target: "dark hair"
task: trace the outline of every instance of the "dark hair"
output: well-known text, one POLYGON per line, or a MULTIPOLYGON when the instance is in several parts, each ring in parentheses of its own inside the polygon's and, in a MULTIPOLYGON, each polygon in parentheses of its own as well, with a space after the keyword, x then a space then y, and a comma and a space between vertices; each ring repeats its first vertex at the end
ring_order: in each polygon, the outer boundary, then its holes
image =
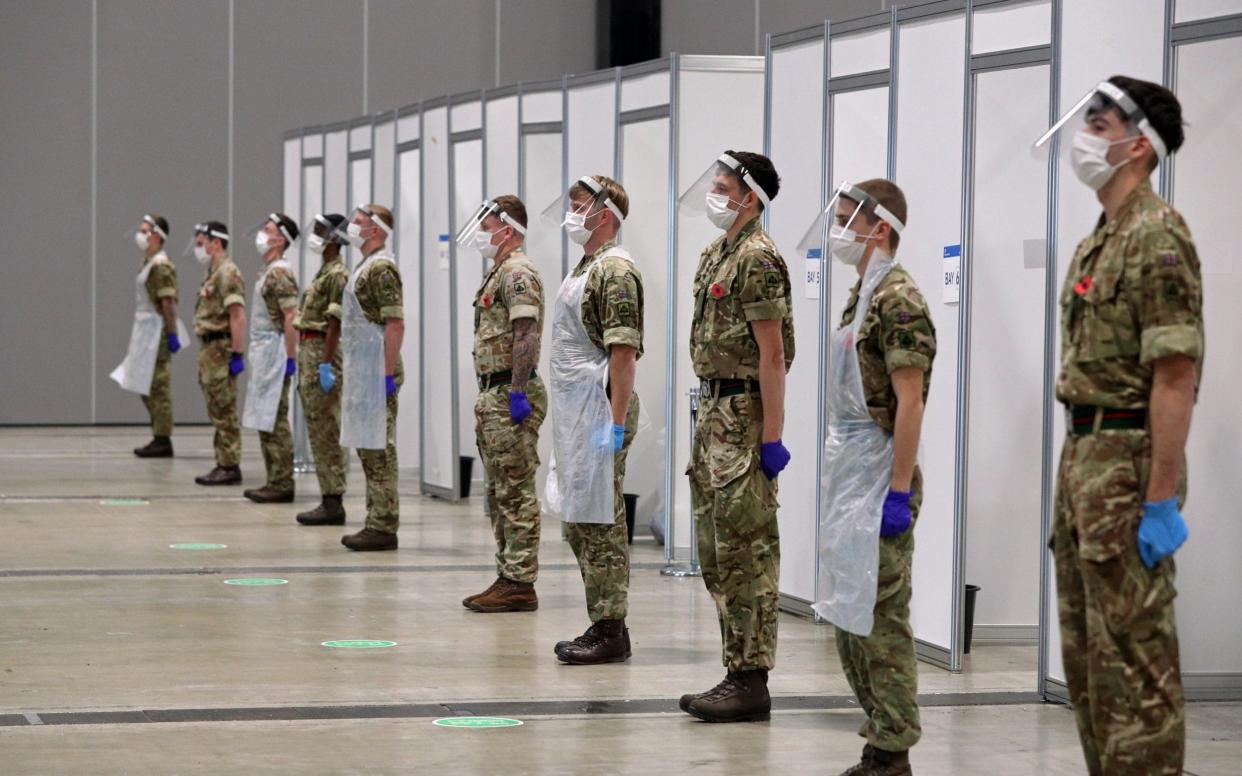
POLYGON ((300 235, 300 231, 296 223, 289 217, 282 213, 275 213, 277 225, 287 234, 289 238, 286 242, 290 243, 294 240, 297 240, 300 235))
POLYGON ((227 226, 223 222, 217 221, 208 221, 202 224, 203 229, 197 231, 199 233, 204 234, 209 241, 213 239, 220 239, 223 248, 227 249, 229 244, 229 238, 217 238, 209 233, 212 232, 217 232, 225 235, 229 234, 227 226))
MULTIPOLYGON (((724 152, 739 162, 741 167, 734 173, 744 191, 750 191, 750 187, 745 183, 740 173, 744 167, 769 200, 775 200, 780 188, 780 179, 771 160, 762 154, 751 152, 729 150, 724 152)), ((761 201, 760 210, 764 207, 761 201)))
POLYGON ((166 239, 166 237, 171 235, 167 220, 162 216, 151 213, 145 214, 163 231, 164 235, 162 239, 166 239))
POLYGON ((509 194, 498 196, 493 199, 498 207, 500 213, 504 213, 524 228, 528 226, 528 217, 526 207, 520 198, 515 195, 509 194))
MULTIPOLYGON (((344 216, 340 214, 332 213, 334 214, 324 214, 323 218, 329 223, 329 227, 323 227, 327 230, 327 234, 323 235, 326 241, 341 245, 345 245, 347 242, 341 234, 346 220, 344 216)), ((317 227, 322 225, 316 223, 317 227)))
POLYGON ((1151 82, 1120 75, 1115 75, 1108 81, 1121 89, 1133 100, 1165 144, 1167 152, 1171 155, 1181 147, 1184 141, 1182 110, 1179 101, 1172 91, 1158 84, 1151 82))

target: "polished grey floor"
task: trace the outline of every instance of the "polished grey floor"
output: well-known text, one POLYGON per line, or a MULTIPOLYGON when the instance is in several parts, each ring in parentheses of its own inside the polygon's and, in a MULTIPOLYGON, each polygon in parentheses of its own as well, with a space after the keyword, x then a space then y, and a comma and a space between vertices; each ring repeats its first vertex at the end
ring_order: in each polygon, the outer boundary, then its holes
MULTIPOLYGON (((699 580, 659 577, 661 549, 648 539, 636 541, 630 622, 636 655, 628 664, 589 668, 558 666, 550 650, 556 640, 576 635, 586 626, 578 571, 554 521, 544 527, 538 613, 481 616, 462 609, 458 600, 492 581, 492 545, 478 499, 454 505, 418 497, 414 474, 404 472, 400 552, 354 555, 339 546, 340 530, 298 528, 291 515, 318 500, 313 476, 300 477, 298 504, 261 507, 242 500, 239 488, 207 489, 193 485, 192 477, 210 468, 209 433, 201 428, 178 431, 176 460, 140 461, 129 452, 146 436, 140 429, 0 429, 0 598, 0 774, 324 773, 836 773, 857 758, 860 718, 839 668, 829 629, 790 615, 782 618, 777 669, 770 680, 777 710, 771 723, 721 726, 698 723, 676 711, 677 696, 714 685, 722 673, 714 609, 699 580), (432 720, 468 714, 520 718, 521 727, 488 730, 440 728, 432 720), (393 640, 394 647, 362 650, 330 649, 321 642, 338 639, 393 640), (279 577, 289 584, 266 587, 226 586, 225 579, 279 577), (171 549, 182 542, 228 545, 210 550, 171 549)), ((916 772, 924 774, 1076 774, 1084 771, 1070 712, 1036 699, 1034 648, 978 645, 961 675, 922 666, 924 739, 912 754, 916 772)), ((1242 750, 1242 705, 1201 703, 1190 706, 1188 771, 1199 775, 1238 773, 1242 750)), ((256 439, 252 432, 244 438, 247 485, 262 484, 256 439)), ((355 466, 347 505, 354 530, 363 512, 360 473, 355 466)))

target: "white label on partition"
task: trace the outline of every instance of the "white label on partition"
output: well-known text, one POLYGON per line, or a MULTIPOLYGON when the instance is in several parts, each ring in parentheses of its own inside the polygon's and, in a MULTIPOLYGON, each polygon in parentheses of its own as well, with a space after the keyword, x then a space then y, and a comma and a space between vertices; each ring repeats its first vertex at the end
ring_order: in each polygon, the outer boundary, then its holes
POLYGON ((946 304, 957 304, 960 300, 961 276, 961 248, 960 244, 945 246, 943 252, 943 292, 942 301, 946 304))
POLYGON ((822 276, 822 249, 817 247, 808 250, 805 262, 805 299, 819 299, 822 276))
POLYGON ((449 240, 450 236, 447 234, 440 234, 438 240, 438 266, 440 270, 448 270, 450 266, 449 259, 449 240))

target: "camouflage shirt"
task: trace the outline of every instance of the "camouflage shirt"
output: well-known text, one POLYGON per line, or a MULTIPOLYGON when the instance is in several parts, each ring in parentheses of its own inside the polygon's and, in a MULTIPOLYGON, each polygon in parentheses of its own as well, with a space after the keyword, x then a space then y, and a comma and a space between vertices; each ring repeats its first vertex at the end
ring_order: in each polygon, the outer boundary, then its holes
POLYGON ((476 375, 486 375, 511 370, 513 363, 513 321, 525 318, 534 318, 541 340, 544 315, 543 286, 536 266, 520 251, 514 251, 487 274, 474 299, 474 337, 473 356, 476 375))
POLYGON ((740 230, 732 245, 727 245, 725 236, 716 239, 702 254, 693 284, 694 306, 691 327, 690 348, 694 371, 699 378, 726 378, 759 379, 759 348, 749 322, 760 320, 781 320, 786 372, 792 363, 795 351, 793 328, 790 278, 786 264, 756 218, 740 230))
MULTIPOLYGON (((283 267, 273 267, 266 272, 266 276, 260 291, 261 298, 274 326, 279 330, 284 330, 284 310, 296 308, 298 304, 298 287, 296 279, 290 269, 283 267)), ((258 314, 256 310, 253 314, 258 314)))
POLYGON ((225 253, 208 272, 201 284, 195 308, 194 327, 195 334, 200 336, 212 333, 230 332, 228 308, 235 304, 245 306, 245 288, 240 270, 225 253))
POLYGON ((329 318, 340 320, 343 291, 348 279, 348 271, 340 257, 324 262, 304 293, 300 310, 293 325, 300 330, 326 332, 328 328, 329 318))
POLYGON ((1147 407, 1152 386, 1154 359, 1181 354, 1201 362, 1205 351, 1200 265, 1190 233, 1180 214, 1158 197, 1146 181, 1133 191, 1110 221, 1102 216, 1094 232, 1078 246, 1060 298, 1062 347, 1061 367, 1057 385, 1057 399, 1068 404, 1134 409, 1147 407))
POLYGON ((643 352, 643 285, 641 273, 633 262, 617 256, 606 257, 593 264, 595 256, 604 254, 618 245, 615 239, 601 245, 595 253, 585 256, 571 273, 571 277, 579 277, 590 268, 582 300, 583 323, 593 344, 606 352, 614 343, 636 348, 640 359, 643 352))
POLYGON ((151 266, 144 285, 150 301, 155 310, 159 310, 163 299, 170 298, 176 303, 178 297, 176 270, 174 265, 161 250, 150 258, 144 261, 144 267, 151 266))
MULTIPOLYGON (((925 299, 912 277, 901 265, 894 265, 873 293, 856 341, 856 346, 864 391, 869 412, 876 423, 891 432, 896 418, 897 398, 892 386, 891 373, 900 367, 914 367, 923 371, 923 400, 927 399, 936 347, 935 330, 925 299)), ((861 279, 853 288, 841 321, 842 327, 855 321, 861 279)))

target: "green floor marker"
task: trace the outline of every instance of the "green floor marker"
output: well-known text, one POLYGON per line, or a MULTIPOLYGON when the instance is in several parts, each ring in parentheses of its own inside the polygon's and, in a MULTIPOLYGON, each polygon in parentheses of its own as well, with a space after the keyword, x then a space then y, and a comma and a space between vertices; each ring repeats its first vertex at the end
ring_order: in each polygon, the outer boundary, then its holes
POLYGON ((433 720, 433 724, 441 727, 460 728, 499 728, 520 726, 524 723, 517 719, 494 717, 452 717, 433 720))
POLYGON ((170 549, 185 550, 214 550, 227 548, 227 544, 207 543, 178 543, 169 545, 170 549))
POLYGON ((322 646, 334 648, 367 649, 394 647, 398 643, 392 641, 376 640, 334 640, 322 642, 322 646))
POLYGON ((238 586, 254 586, 258 587, 265 586, 276 586, 288 584, 288 580, 276 578, 240 578, 236 579, 228 579, 224 580, 224 584, 238 586))
POLYGON ((116 498, 114 499, 103 499, 100 503, 105 506, 140 506, 147 505, 149 502, 143 499, 131 498, 116 498))

